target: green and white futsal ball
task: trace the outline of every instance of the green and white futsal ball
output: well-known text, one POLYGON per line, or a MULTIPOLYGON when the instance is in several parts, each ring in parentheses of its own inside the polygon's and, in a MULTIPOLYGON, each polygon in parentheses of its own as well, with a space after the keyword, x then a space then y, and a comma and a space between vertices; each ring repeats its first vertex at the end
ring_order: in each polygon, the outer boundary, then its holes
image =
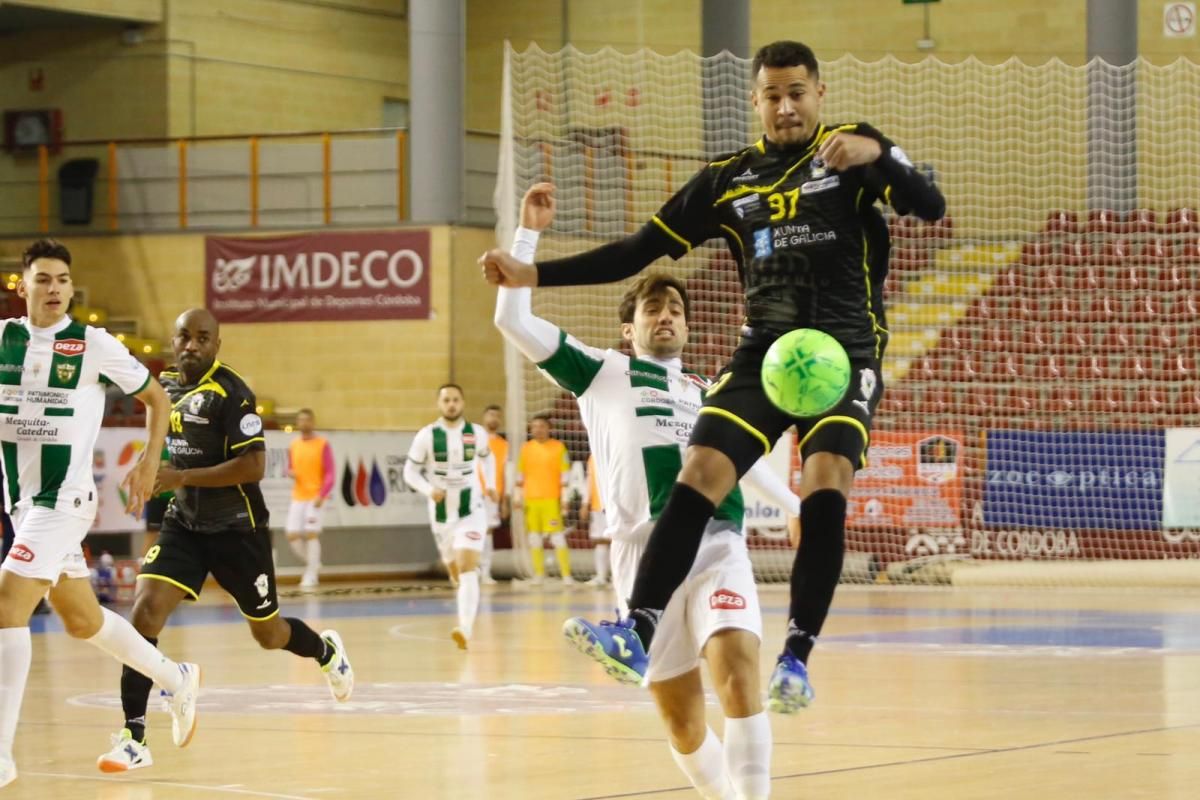
POLYGON ((767 351, 762 365, 761 380, 766 394, 773 404, 786 413, 798 417, 815 417, 826 413, 839 404, 845 395, 851 381, 851 368, 848 356, 842 346, 831 336, 815 329, 800 328, 791 331, 778 338, 767 351))

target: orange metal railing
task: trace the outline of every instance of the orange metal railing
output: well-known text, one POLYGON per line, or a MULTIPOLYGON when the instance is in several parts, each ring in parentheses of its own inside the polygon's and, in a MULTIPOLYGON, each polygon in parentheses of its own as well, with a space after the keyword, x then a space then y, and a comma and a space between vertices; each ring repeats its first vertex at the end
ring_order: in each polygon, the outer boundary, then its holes
MULTIPOLYGON (((240 136, 205 136, 174 139, 79 140, 63 142, 52 151, 45 145, 36 149, 36 178, 21 178, 19 170, 0 178, 0 186, 36 183, 36 209, 30 196, 23 214, 10 217, 26 220, 21 229, 28 232, 30 215, 36 215, 36 229, 43 233, 51 231, 52 184, 51 167, 64 153, 90 156, 107 161, 101 179, 107 185, 98 194, 97 221, 105 230, 119 231, 138 211, 128 204, 145 206, 144 216, 172 214, 170 194, 162 195, 163 181, 175 182, 173 223, 180 229, 205 225, 198 215, 218 213, 227 216, 244 211, 246 224, 252 228, 271 223, 268 212, 293 213, 311 210, 326 224, 333 224, 338 209, 333 204, 339 178, 360 179, 365 173, 385 181, 376 185, 372 208, 378 211, 386 204, 388 220, 406 221, 409 214, 408 131, 390 128, 327 132, 305 132, 240 136), (395 164, 377 168, 361 166, 364 158, 346 159, 361 165, 338 168, 339 144, 354 138, 377 137, 394 145, 395 164), (279 164, 279 152, 292 144, 304 144, 315 139, 319 142, 319 163, 307 172, 302 169, 269 172, 264 169, 263 147, 277 147, 273 163, 279 164), (264 205, 264 182, 307 180, 310 175, 320 188, 312 197, 313 206, 278 208, 279 196, 288 193, 276 187, 274 209, 264 205), (209 145, 236 145, 244 141, 247 154, 245 172, 239 175, 205 173, 202 156, 209 145), (228 179, 245 179, 249 188, 236 207, 214 209, 197 190, 199 181, 228 179), (157 148, 174 156, 175 166, 169 173, 146 176, 128 164, 133 151, 157 148), (129 187, 139 183, 147 187, 144 197, 129 194, 129 187)), ((169 156, 156 157, 155 164, 170 162, 169 156)))

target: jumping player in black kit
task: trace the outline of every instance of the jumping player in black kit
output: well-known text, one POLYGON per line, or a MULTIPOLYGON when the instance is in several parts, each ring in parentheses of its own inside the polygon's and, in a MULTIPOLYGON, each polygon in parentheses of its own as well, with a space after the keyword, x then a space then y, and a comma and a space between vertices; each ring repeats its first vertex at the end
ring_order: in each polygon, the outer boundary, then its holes
MULTIPOLYGON (((232 596, 263 649, 284 649, 318 663, 336 701, 348 701, 353 689, 353 673, 339 634, 329 629, 319 634, 299 619, 280 617, 267 511, 259 485, 265 466, 265 440, 254 394, 239 375, 217 359, 220 343, 217 320, 205 309, 191 309, 178 317, 172 343, 178 366, 160 377, 173 405, 166 442, 170 462, 160 468, 155 493, 174 491, 156 544, 147 550, 138 579, 138 589, 132 612, 132 625, 153 644, 172 612, 183 599, 197 600, 209 573, 232 596)), ((145 738, 145 717, 152 680, 126 667, 120 682, 125 728, 113 738, 113 749, 99 758, 98 766, 104 772, 120 772, 147 767, 153 763, 145 738)))
POLYGON ((780 41, 761 48, 754 58, 752 103, 764 127, 764 138, 738 153, 703 167, 638 233, 581 254, 534 265, 523 264, 501 250, 491 250, 480 259, 487 280, 509 286, 600 284, 629 277, 663 254, 677 259, 709 239, 723 238, 736 260, 745 295, 746 318, 739 347, 708 393, 676 485, 652 532, 629 602, 630 617, 616 623, 585 623, 594 635, 587 652, 602 663, 618 662, 641 673, 661 610, 690 571, 707 519, 749 467, 791 426, 796 425, 803 463, 800 524, 803 534, 793 567, 787 641, 768 688, 770 710, 792 714, 814 698, 805 665, 829 610, 844 558, 846 502, 856 470, 864 466, 872 418, 883 391, 880 364, 888 337, 881 297, 889 246, 887 229, 876 200, 928 220, 940 219, 946 207, 942 195, 893 142, 865 122, 828 126, 818 120, 825 90, 812 49, 798 42, 780 41), (762 390, 760 372, 765 350, 783 333, 804 326, 835 336, 850 357, 854 376, 844 401, 821 418, 793 418, 773 405, 762 390))

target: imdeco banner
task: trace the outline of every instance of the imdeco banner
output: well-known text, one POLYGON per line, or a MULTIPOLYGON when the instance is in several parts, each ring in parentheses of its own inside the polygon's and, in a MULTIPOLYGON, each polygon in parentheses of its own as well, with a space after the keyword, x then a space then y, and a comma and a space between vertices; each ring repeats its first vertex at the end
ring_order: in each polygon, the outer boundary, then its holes
POLYGON ((430 317, 430 234, 428 230, 407 231, 337 232, 258 238, 230 237, 205 237, 206 307, 222 322, 243 323, 424 319, 430 317))

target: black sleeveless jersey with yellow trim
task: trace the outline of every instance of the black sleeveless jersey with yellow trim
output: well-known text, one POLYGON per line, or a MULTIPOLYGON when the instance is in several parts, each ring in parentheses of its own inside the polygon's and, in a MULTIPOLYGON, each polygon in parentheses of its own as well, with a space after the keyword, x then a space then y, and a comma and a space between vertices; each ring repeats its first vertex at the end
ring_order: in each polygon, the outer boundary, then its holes
MULTIPOLYGON (((166 443, 170 465, 179 470, 216 466, 249 451, 265 450, 263 423, 256 410, 256 397, 239 374, 218 360, 198 381, 184 385, 181 373, 171 370, 162 372, 159 378, 171 401, 172 407, 166 443)), ((227 487, 182 487, 177 489, 163 521, 173 520, 188 530, 203 533, 228 532, 248 532, 268 527, 268 513, 259 484, 255 482, 227 487)))
POLYGON ((724 238, 736 260, 746 299, 746 323, 752 327, 782 332, 799 327, 817 328, 835 337, 852 357, 881 357, 888 339, 881 295, 889 248, 887 227, 875 201, 891 202, 891 187, 885 174, 873 165, 854 167, 841 172, 827 168, 815 154, 827 137, 842 131, 878 139, 886 156, 907 165, 906 156, 889 140, 865 122, 834 126, 821 125, 806 144, 782 148, 764 139, 732 156, 706 165, 664 205, 651 222, 671 237, 674 259, 709 239, 724 238))

